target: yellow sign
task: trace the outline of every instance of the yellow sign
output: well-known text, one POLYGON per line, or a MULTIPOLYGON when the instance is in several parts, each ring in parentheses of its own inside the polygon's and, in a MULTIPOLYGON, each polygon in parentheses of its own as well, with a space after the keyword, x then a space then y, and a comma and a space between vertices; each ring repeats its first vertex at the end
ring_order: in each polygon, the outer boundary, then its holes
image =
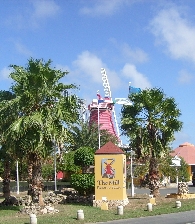
POLYGON ((109 200, 123 200, 127 198, 126 191, 126 158, 124 154, 99 154, 95 155, 95 199, 98 200, 102 200, 102 197, 106 197, 108 201, 109 200))

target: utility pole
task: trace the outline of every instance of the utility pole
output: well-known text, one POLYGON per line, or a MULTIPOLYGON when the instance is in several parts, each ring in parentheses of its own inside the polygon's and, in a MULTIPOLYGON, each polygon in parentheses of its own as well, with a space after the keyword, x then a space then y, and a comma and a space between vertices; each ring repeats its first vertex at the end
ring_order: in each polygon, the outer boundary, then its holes
POLYGON ((18 163, 18 159, 16 162, 16 167, 17 181, 17 194, 19 194, 19 176, 18 163))
POLYGON ((131 159, 130 157, 131 167, 131 196, 134 197, 134 186, 133 173, 133 158, 132 158, 134 154, 134 151, 132 150, 130 151, 131 159))

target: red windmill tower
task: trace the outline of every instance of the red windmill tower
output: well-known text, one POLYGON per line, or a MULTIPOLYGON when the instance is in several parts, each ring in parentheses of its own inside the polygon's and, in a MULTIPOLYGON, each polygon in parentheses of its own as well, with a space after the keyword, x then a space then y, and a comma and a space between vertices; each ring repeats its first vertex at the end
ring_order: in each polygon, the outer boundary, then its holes
MULTIPOLYGON (((104 68, 102 68, 101 71, 103 84, 105 96, 102 98, 98 90, 97 95, 97 99, 93 99, 91 104, 87 107, 90 112, 90 123, 94 122, 98 124, 99 130, 106 130, 110 133, 115 136, 120 140, 120 136, 118 124, 115 111, 114 105, 115 104, 113 103, 130 105, 130 102, 125 98, 115 98, 115 102, 114 103, 111 96, 111 92, 109 82, 104 68)), ((100 147, 100 131, 99 133, 99 149, 100 147)))

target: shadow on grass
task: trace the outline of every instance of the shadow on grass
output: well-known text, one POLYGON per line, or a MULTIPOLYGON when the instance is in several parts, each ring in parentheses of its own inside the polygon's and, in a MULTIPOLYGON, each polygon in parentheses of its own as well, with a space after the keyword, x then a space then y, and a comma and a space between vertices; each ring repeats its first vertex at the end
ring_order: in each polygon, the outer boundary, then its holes
POLYGON ((16 211, 20 211, 20 207, 18 206, 1 206, 0 204, 0 210, 9 210, 16 211))
POLYGON ((131 200, 135 199, 139 199, 139 200, 143 199, 147 199, 149 198, 138 197, 134 197, 128 196, 128 199, 132 199, 131 200))
MULTIPOLYGON (((77 202, 67 202, 66 205, 78 206, 89 207, 93 207, 93 204, 92 203, 88 203, 80 202, 81 203, 77 202)), ((58 203, 59 205, 61 205, 59 204, 64 205, 63 201, 62 203, 58 203)))

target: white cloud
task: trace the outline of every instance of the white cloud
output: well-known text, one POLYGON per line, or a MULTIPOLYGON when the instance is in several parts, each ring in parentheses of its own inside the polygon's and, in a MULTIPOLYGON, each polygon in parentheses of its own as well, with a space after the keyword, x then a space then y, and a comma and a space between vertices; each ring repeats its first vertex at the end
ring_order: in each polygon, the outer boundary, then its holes
POLYGON ((53 16, 57 14, 59 10, 59 6, 52 0, 33 0, 32 3, 34 7, 33 17, 34 15, 35 19, 40 18, 45 18, 53 16))
POLYGON ((135 62, 143 63, 147 61, 148 61, 148 57, 147 53, 142 50, 143 49, 137 48, 133 48, 128 45, 130 44, 124 43, 118 43, 116 39, 114 38, 110 38, 110 43, 120 52, 118 53, 117 51, 117 56, 118 54, 122 55, 118 58, 120 58, 120 61, 123 57, 123 61, 128 62, 126 61, 131 61, 131 63, 137 63, 135 62))
POLYGON ((138 72, 135 66, 136 65, 128 64, 129 63, 125 64, 125 65, 122 70, 122 75, 131 79, 129 81, 131 82, 132 86, 143 89, 147 88, 151 88, 152 86, 147 77, 144 75, 138 72))
POLYGON ((108 79, 113 97, 117 94, 118 97, 126 97, 119 94, 123 94, 123 87, 128 88, 128 82, 131 81, 134 86, 138 87, 143 89, 152 87, 151 85, 146 76, 145 76, 137 71, 135 66, 131 64, 125 64, 122 70, 118 72, 110 69, 108 67, 98 56, 93 53, 88 51, 85 51, 78 55, 77 59, 73 62, 70 70, 67 66, 57 65, 57 68, 62 69, 60 70, 66 71, 66 70, 70 71, 70 75, 67 76, 66 80, 69 83, 74 83, 79 84, 82 91, 82 95, 85 94, 85 99, 89 98, 89 94, 95 95, 97 90, 100 90, 100 94, 104 95, 103 94, 103 84, 101 72, 101 68, 105 68, 108 79))
POLYGON ((27 47, 22 44, 18 42, 14 42, 16 50, 21 54, 27 57, 32 57, 33 55, 33 54, 27 47))
POLYGON ((154 34, 157 39, 157 41, 163 43, 167 49, 169 54, 171 54, 172 57, 176 59, 186 59, 195 62, 195 26, 189 23, 191 22, 187 20, 185 13, 185 15, 179 11, 180 9, 175 6, 168 9, 164 9, 159 12, 156 17, 152 20, 150 25, 152 33, 154 34))
POLYGON ((121 46, 121 48, 122 52, 126 59, 128 59, 128 58, 136 62, 146 62, 148 59, 148 55, 142 50, 138 48, 134 49, 136 50, 131 49, 129 45, 125 43, 121 46))
POLYGON ((54 0, 32 0, 28 2, 25 8, 20 6, 18 7, 16 12, 13 11, 12 14, 5 18, 5 25, 10 26, 17 29, 30 29, 39 27, 45 20, 50 18, 58 14, 60 8, 56 3, 54 0))
MULTIPOLYGON (((130 3, 128 0, 96 0, 94 5, 90 7, 84 7, 80 9, 81 14, 84 14, 92 16, 107 15, 111 15, 113 14, 121 8, 119 7, 126 3, 130 3)), ((134 1, 132 0, 131 2, 132 4, 134 1)))
POLYGON ((0 69, 0 80, 9 80, 10 79, 9 76, 11 72, 12 71, 8 68, 4 67, 1 71, 0 69))
POLYGON ((113 88, 118 88, 116 87, 120 86, 120 80, 116 73, 116 72, 109 70, 106 66, 102 61, 102 60, 95 55, 88 51, 84 51, 78 56, 77 60, 74 61, 73 64, 77 72, 77 74, 79 70, 80 81, 85 80, 86 85, 89 80, 90 81, 92 81, 94 83, 102 83, 101 70, 101 68, 105 68, 106 70, 110 85, 113 88), (86 77, 88 81, 86 81, 86 77))
POLYGON ((73 65, 83 73, 83 76, 87 76, 88 77, 92 80, 97 83, 101 83, 100 72, 101 67, 104 67, 103 62, 97 56, 93 54, 88 51, 83 51, 73 63, 73 65))
POLYGON ((194 78, 192 74, 188 73, 186 70, 182 70, 179 72, 179 76, 178 79, 179 83, 183 84, 187 84, 191 82, 194 78))

